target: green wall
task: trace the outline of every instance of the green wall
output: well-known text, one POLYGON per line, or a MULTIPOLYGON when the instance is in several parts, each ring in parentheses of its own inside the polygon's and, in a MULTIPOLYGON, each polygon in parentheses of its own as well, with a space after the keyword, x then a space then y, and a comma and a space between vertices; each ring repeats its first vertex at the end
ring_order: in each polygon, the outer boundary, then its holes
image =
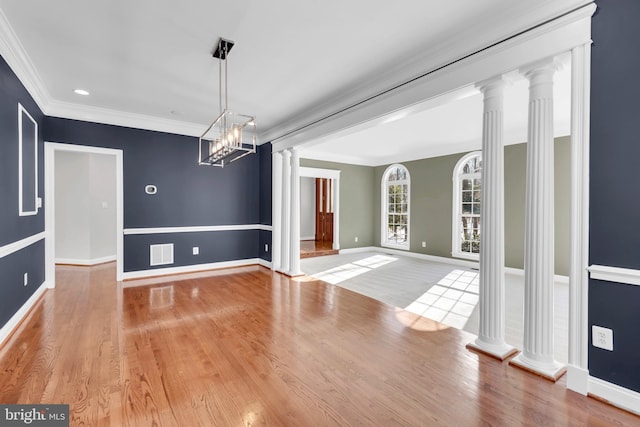
MULTIPOLYGON (((400 163, 409 169, 410 179, 410 251, 420 253, 443 257, 451 257, 452 203, 452 171, 461 155, 457 154, 447 156, 437 157, 400 163), (426 242, 425 249, 421 245, 422 241, 426 242)), ((381 184, 382 176, 389 165, 375 167, 376 191, 374 197, 375 212, 374 239, 376 246, 380 246, 381 238, 381 200, 381 184)))
POLYGON ((337 170, 341 170, 340 179, 339 219, 340 249, 374 246, 378 244, 373 239, 374 218, 371 214, 371 210, 374 203, 373 199, 375 192, 373 191, 375 183, 372 167, 354 165, 305 159, 301 159, 299 164, 303 167, 308 167, 337 170), (358 242, 355 242, 355 237, 358 237, 358 242))
MULTIPOLYGON (((401 163, 408 168, 411 180, 410 221, 410 251, 418 253, 451 258, 452 220, 452 176, 455 165, 465 153, 450 155, 401 163), (426 247, 421 247, 424 240, 426 247)), ((301 159, 301 166, 341 170, 340 189, 340 245, 342 249, 371 246, 380 246, 381 218, 381 181, 383 173, 389 165, 370 167, 305 159, 301 159), (353 241, 357 235, 358 242, 353 241)), ((505 266, 522 269, 524 262, 524 246, 526 143, 505 146, 505 266)), ((569 274, 570 224, 570 137, 560 137, 555 139, 555 274, 565 275, 569 274)))
MULTIPOLYGON (((401 163, 408 168, 411 178, 410 233, 410 251, 425 254, 451 258, 452 222, 452 202, 453 170, 457 162, 465 153, 458 154, 401 163), (421 245, 423 241, 427 243, 425 249, 421 245)), ((524 262, 524 247, 526 143, 505 146, 505 266, 522 269, 524 262)), ((555 138, 555 268, 556 274, 567 275, 569 271, 570 191, 570 137, 555 138)), ((389 165, 375 167, 374 175, 376 183, 374 195, 374 241, 376 246, 380 246, 380 200, 382 175, 389 165)))

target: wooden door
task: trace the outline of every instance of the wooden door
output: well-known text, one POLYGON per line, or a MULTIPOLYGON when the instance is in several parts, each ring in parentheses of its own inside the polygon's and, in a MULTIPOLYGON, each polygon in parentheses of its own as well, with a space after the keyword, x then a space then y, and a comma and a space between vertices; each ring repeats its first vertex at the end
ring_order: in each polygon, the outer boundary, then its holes
POLYGON ((332 191, 332 182, 330 179, 322 178, 316 178, 316 221, 315 240, 317 241, 333 243, 333 214, 332 191))

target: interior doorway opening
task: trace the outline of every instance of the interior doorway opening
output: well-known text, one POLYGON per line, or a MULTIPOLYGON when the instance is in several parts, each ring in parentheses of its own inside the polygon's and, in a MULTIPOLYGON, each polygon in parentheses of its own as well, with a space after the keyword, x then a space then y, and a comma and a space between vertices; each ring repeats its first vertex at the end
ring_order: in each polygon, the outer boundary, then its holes
POLYGON ((301 168, 300 203, 301 220, 300 227, 300 257, 305 258, 336 254, 338 253, 339 245, 337 229, 338 225, 338 196, 339 180, 336 171, 311 168, 301 168))

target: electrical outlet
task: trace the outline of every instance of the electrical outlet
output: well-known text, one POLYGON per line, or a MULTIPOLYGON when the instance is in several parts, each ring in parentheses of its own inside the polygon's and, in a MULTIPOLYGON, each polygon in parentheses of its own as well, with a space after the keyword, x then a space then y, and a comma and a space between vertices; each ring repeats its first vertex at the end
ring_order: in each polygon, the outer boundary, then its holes
POLYGON ((354 242, 358 242, 358 237, 356 236, 354 240, 356 241, 354 242))
POLYGON ((264 245, 264 250, 265 252, 269 252, 269 245, 267 244, 264 245))
POLYGON ((27 286, 28 282, 28 273, 25 272, 23 276, 23 285, 26 286, 27 286))
POLYGON ((613 351, 613 331, 610 329, 598 326, 592 325, 592 340, 593 346, 604 349, 609 351, 613 351))
POLYGON ((425 248, 426 248, 426 242, 424 241, 422 241, 422 247, 425 248))
POLYGON ((193 247, 192 250, 193 255, 199 255, 199 247, 193 247))

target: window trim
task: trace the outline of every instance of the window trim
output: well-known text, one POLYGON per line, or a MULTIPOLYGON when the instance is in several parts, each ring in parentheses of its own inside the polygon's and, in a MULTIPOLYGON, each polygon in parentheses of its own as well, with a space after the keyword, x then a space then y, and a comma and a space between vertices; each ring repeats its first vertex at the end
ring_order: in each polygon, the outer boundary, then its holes
POLYGON ((387 168, 384 172, 381 179, 381 196, 380 239, 380 243, 381 247, 410 251, 410 240, 411 228, 410 221, 411 199, 411 180, 408 168, 401 164, 397 163, 389 166, 387 168), (394 168, 402 168, 406 173, 407 179, 402 181, 402 183, 406 183, 408 196, 407 203, 407 227, 408 231, 407 236, 407 240, 405 244, 400 244, 388 242, 386 239, 387 234, 386 225, 388 222, 388 215, 387 190, 388 184, 387 177, 394 168))
MULTIPOLYGON (((452 180, 453 184, 452 211, 452 238, 451 255, 456 258, 460 258, 479 261, 479 254, 475 254, 461 251, 460 248, 461 242, 460 238, 461 234, 461 223, 459 220, 462 214, 461 210, 462 202, 461 177, 460 169, 473 157, 480 156, 482 159, 482 151, 474 151, 467 154, 460 158, 453 170, 452 180)), ((479 177, 481 180, 481 173, 476 173, 479 177)), ((482 238, 482 233, 480 230, 480 238, 482 238)), ((469 176, 475 175, 474 173, 469 176)), ((481 220, 482 225, 482 217, 481 220)))

